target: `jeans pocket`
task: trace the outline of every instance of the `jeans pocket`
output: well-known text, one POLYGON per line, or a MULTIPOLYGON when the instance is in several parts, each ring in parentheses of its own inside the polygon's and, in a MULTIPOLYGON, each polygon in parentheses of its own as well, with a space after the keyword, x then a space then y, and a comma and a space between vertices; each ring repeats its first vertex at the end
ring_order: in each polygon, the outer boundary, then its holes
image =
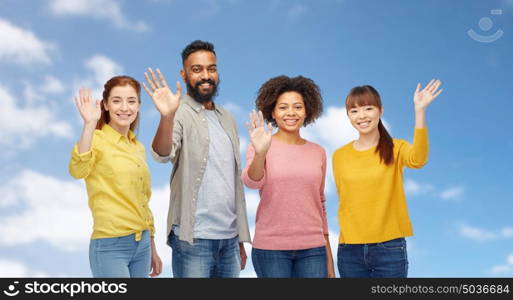
POLYGON ((380 243, 379 244, 383 249, 390 250, 404 250, 406 247, 406 242, 404 238, 400 238, 392 240, 391 240, 380 243))

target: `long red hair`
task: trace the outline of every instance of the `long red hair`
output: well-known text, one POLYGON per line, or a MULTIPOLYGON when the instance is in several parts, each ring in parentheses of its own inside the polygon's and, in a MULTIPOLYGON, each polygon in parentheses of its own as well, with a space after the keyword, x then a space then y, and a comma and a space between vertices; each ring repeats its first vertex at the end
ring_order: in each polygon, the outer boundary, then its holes
MULTIPOLYGON (((346 98, 346 109, 347 111, 358 106, 363 106, 370 105, 378 107, 381 112, 382 108, 382 104, 380 96, 376 89, 369 85, 362 86, 353 87, 346 98)), ((394 163, 393 149, 394 147, 393 140, 380 119, 378 125, 379 136, 379 141, 375 151, 380 154, 380 161, 387 165, 394 163)))

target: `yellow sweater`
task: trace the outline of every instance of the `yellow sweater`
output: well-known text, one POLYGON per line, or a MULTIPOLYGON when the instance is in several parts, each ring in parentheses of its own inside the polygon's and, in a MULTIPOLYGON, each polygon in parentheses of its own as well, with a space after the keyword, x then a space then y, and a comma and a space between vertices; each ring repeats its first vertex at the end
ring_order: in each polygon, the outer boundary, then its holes
POLYGON ((364 151, 355 150, 352 142, 338 149, 333 155, 333 172, 339 198, 339 205, 338 216, 340 227, 339 243, 356 244, 376 243, 413 235, 412 225, 409 218, 403 186, 403 167, 420 168, 427 162, 428 154, 428 136, 426 128, 418 129, 414 131, 414 140, 413 145, 403 140, 394 139, 394 162, 387 166, 380 162, 379 153, 375 153, 375 147, 364 151))

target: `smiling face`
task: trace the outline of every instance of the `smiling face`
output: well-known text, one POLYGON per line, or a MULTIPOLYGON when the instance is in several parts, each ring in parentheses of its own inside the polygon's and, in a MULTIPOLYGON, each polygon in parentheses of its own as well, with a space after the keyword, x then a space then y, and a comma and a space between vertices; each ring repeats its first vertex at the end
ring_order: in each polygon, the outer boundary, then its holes
POLYGON ((378 126, 383 112, 383 107, 381 103, 381 99, 379 94, 372 86, 367 85, 363 86, 357 86, 352 89, 346 99, 346 109, 348 117, 352 125, 360 134, 360 135, 373 134, 378 130, 378 126))
POLYGON ((136 119, 138 115, 140 104, 138 95, 135 89, 129 85, 122 86, 116 86, 112 88, 106 103, 104 105, 105 110, 108 111, 110 119, 108 124, 119 132, 128 132, 130 126, 136 119))
POLYGON ((190 96, 200 103, 211 101, 216 94, 219 81, 219 77, 217 72, 216 55, 210 51, 200 50, 190 54, 184 62, 184 68, 181 72, 182 78, 187 84, 187 90, 190 96))
POLYGON ((362 135, 372 133, 376 130, 378 130, 378 125, 382 114, 382 110, 376 106, 372 105, 365 105, 363 106, 358 106, 348 109, 347 112, 350 121, 353 127, 362 135))
POLYGON ((306 117, 307 116, 304 101, 302 95, 296 92, 290 91, 292 92, 286 92, 280 95, 277 100, 273 111, 272 116, 278 126, 279 130, 290 132, 298 132, 303 125, 306 117))

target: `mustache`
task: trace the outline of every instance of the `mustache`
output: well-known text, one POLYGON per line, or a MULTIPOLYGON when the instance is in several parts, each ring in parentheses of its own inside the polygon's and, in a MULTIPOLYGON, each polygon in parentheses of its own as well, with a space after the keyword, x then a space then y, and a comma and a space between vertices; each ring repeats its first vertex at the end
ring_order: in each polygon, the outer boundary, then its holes
POLYGON ((201 84, 206 83, 208 83, 215 87, 216 85, 216 83, 211 79, 205 79, 200 81, 195 84, 195 88, 198 88, 201 84))

